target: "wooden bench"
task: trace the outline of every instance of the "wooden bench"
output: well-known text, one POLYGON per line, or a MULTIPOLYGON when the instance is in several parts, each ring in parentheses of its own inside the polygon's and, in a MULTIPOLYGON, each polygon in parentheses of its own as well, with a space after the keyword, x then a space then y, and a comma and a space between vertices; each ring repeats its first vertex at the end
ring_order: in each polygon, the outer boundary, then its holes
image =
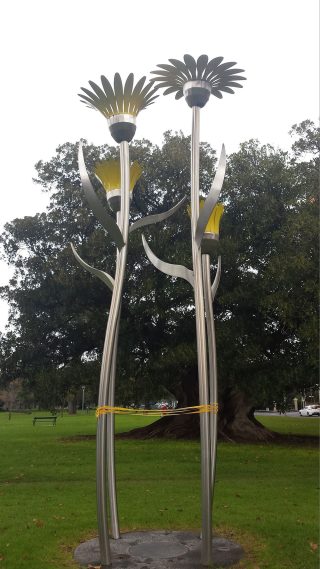
POLYGON ((33 427, 37 421, 46 422, 51 422, 53 427, 54 426, 56 425, 57 416, 49 416, 43 417, 45 416, 40 416, 38 417, 34 417, 33 420, 33 427))

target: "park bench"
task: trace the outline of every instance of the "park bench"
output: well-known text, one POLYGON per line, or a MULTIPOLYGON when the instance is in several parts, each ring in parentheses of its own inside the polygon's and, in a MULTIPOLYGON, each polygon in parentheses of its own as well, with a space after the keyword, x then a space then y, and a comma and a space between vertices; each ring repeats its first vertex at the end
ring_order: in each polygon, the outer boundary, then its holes
POLYGON ((54 426, 56 425, 57 416, 49 416, 43 417, 45 416, 40 416, 38 417, 34 417, 33 420, 33 427, 37 421, 46 422, 51 422, 53 427, 54 426))

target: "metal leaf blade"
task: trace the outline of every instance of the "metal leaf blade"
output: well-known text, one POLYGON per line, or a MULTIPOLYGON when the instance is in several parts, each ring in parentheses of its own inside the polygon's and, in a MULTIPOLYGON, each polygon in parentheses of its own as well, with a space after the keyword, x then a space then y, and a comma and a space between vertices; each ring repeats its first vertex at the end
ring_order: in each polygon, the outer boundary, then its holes
POLYGON ((123 96, 124 100, 124 110, 127 114, 129 111, 131 98, 134 80, 134 74, 130 73, 128 76, 124 86, 124 92, 123 96))
POLYGON ((86 198, 93 212, 103 227, 109 234, 112 239, 116 244, 119 250, 124 246, 124 242, 121 231, 115 221, 105 210, 102 204, 96 194, 92 185, 86 169, 82 147, 82 142, 79 146, 78 160, 79 164, 79 170, 82 183, 86 198))
POLYGON ((152 251, 146 241, 144 235, 142 235, 142 240, 145 251, 148 258, 151 263, 159 270, 165 274, 178 278, 182 278, 190 283, 193 288, 194 286, 194 276, 192 271, 181 265, 177 265, 164 262, 157 258, 152 251))
POLYGON ((184 197, 174 206, 170 209, 165 212, 157 214, 150 215, 142 218, 136 221, 131 225, 129 229, 129 233, 131 233, 137 229, 148 225, 157 223, 164 220, 168 218, 177 212, 180 207, 186 202, 187 198, 188 197, 184 197))
POLYGON ((213 58, 213 59, 209 61, 206 67, 205 73, 204 74, 203 79, 206 79, 211 72, 216 69, 223 60, 224 58, 220 56, 220 57, 213 58))
POLYGON ((221 99, 223 98, 222 94, 216 89, 212 89, 211 91, 212 95, 213 95, 218 98, 221 99))
POLYGON ((101 78, 102 85, 114 114, 118 113, 117 112, 117 107, 115 95, 111 84, 109 81, 106 77, 102 75, 101 78))
POLYGON ((199 81, 202 77, 202 73, 203 74, 208 63, 208 56, 204 54, 200 56, 199 57, 197 61, 197 74, 199 81))
POLYGON ((117 104, 119 114, 124 112, 123 105, 123 96, 124 98, 123 87, 121 77, 119 73, 115 73, 114 78, 114 91, 117 104))
POLYGON ((196 229, 195 238, 196 243, 198 247, 200 247, 204 232, 212 212, 219 198, 220 192, 222 187, 225 174, 226 166, 226 158, 225 147, 223 143, 217 170, 211 187, 211 188, 202 208, 200 211, 196 229))
POLYGON ((108 286, 112 293, 114 286, 114 280, 109 274, 105 272, 95 268, 85 262, 79 255, 74 247, 72 243, 70 243, 72 250, 73 253, 76 259, 80 266, 81 266, 87 271, 98 278, 108 286))
POLYGON ((197 78, 196 62, 195 60, 191 55, 187 54, 184 55, 184 60, 187 67, 190 72, 191 75, 191 79, 194 80, 197 78))

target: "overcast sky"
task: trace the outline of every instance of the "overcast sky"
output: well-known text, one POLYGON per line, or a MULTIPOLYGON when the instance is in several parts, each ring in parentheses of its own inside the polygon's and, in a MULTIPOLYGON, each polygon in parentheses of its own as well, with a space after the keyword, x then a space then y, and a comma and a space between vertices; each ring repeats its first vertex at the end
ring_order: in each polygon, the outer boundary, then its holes
MULTIPOLYGON (((0 121, 1 129, 0 149, 2 190, 1 194, 0 229, 7 221, 44 210, 47 198, 32 181, 35 163, 41 159, 50 159, 59 144, 86 138, 92 144, 112 143, 106 120, 99 114, 81 104, 77 95, 81 86, 88 87, 89 79, 99 83, 101 73, 111 79, 117 70, 125 79, 130 71, 138 78, 171 58, 182 59, 184 53, 189 53, 196 58, 204 52, 211 58, 222 55, 226 61, 236 61, 245 72, 244 88, 219 100, 212 97, 202 113, 201 140, 209 142, 217 151, 225 141, 227 153, 237 150, 239 143, 252 137, 286 149, 291 145, 288 133, 291 125, 308 118, 318 121, 318 0, 199 0, 190 3, 185 0, 135 0, 110 1, 103 0, 2 0, 0 10, 0 47, 2 56, 0 121)), ((184 100, 175 101, 173 96, 161 97, 138 117, 136 138, 146 138, 161 145, 163 131, 170 129, 190 133, 191 113, 184 100)), ((0 330, 4 329, 8 309, 3 301, 0 305, 0 330)), ((1 262, 0 285, 8 281, 10 270, 1 262)))

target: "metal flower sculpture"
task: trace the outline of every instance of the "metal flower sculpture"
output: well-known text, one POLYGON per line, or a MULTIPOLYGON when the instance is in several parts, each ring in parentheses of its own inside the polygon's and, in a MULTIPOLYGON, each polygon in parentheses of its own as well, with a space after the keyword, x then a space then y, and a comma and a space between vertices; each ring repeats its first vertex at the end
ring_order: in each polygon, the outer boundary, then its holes
POLYGON ((108 119, 111 135, 120 145, 120 161, 119 165, 102 163, 96 166, 95 171, 108 193, 121 190, 114 200, 108 200, 110 206, 116 213, 116 219, 106 211, 105 207, 95 192, 86 168, 81 143, 79 147, 79 170, 83 188, 90 207, 117 248, 117 261, 114 279, 107 273, 88 265, 71 246, 78 262, 82 267, 104 282, 112 292, 112 298, 109 313, 102 359, 98 405, 97 444, 97 499, 98 527, 102 569, 111 566, 111 558, 107 511, 107 495, 109 495, 111 527, 113 538, 117 540, 120 536, 117 507, 114 449, 114 414, 105 414, 104 408, 114 406, 115 377, 122 294, 127 256, 129 233, 143 226, 163 220, 175 213, 186 199, 182 200, 167 212, 147 216, 136 221, 129 227, 130 197, 134 185, 141 173, 141 168, 136 163, 130 168, 129 143, 132 139, 136 129, 135 118, 139 111, 151 104, 156 97, 150 83, 144 86, 145 76, 133 87, 133 74, 129 75, 123 88, 120 76, 116 73, 114 81, 114 91, 107 79, 102 75, 102 84, 104 91, 94 83, 90 82, 93 92, 83 89, 86 95, 80 95, 81 99, 91 107, 100 111, 108 119))
POLYGON ((180 100, 184 95, 190 108, 195 105, 202 107, 206 104, 211 94, 220 99, 223 97, 222 92, 233 94, 234 92, 233 88, 243 88, 239 82, 246 78, 238 74, 245 70, 233 68, 236 63, 232 62, 222 63, 224 57, 217 57, 210 60, 207 55, 202 55, 196 60, 190 55, 186 54, 183 61, 175 59, 169 59, 171 65, 163 64, 158 64, 159 69, 150 73, 157 75, 152 81, 158 83, 157 87, 166 88, 164 95, 176 92, 175 98, 180 100))
POLYGON ((150 82, 145 85, 146 77, 142 77, 134 86, 134 76, 131 72, 123 85, 120 75, 117 72, 114 77, 114 88, 105 76, 101 76, 102 89, 94 81, 89 81, 92 91, 83 87, 81 89, 86 94, 79 94, 81 101, 91 108, 100 111, 108 120, 110 131, 112 136, 118 143, 124 140, 130 142, 135 134, 136 126, 136 117, 140 111, 153 103, 158 96, 152 83, 150 82))
MULTIPOLYGON (((235 62, 222 63, 223 58, 219 57, 209 60, 208 55, 201 55, 196 61, 191 55, 184 55, 184 61, 169 59, 170 64, 158 65, 158 70, 151 72, 157 76, 152 81, 160 88, 165 88, 164 94, 176 93, 176 100, 184 96, 187 103, 192 109, 191 162, 191 226, 193 270, 163 262, 154 255, 143 236, 144 247, 151 262, 160 270, 170 275, 183 277, 194 286, 197 345, 199 388, 199 404, 216 409, 217 397, 217 378, 212 300, 218 286, 221 272, 221 260, 219 256, 216 276, 212 287, 210 277, 210 258, 208 253, 212 253, 212 243, 217 237, 217 226, 210 239, 207 228, 211 215, 217 203, 225 175, 226 161, 225 150, 223 145, 217 170, 212 186, 201 210, 199 204, 199 156, 200 134, 200 110, 208 102, 211 93, 218 98, 222 98, 222 92, 234 93, 232 87, 243 87, 239 82, 246 78, 239 74, 244 70, 234 68, 235 62)), ((202 547, 201 559, 203 565, 207 566, 212 564, 212 507, 216 458, 217 420, 214 412, 200 414, 201 452, 201 475, 202 547)))

